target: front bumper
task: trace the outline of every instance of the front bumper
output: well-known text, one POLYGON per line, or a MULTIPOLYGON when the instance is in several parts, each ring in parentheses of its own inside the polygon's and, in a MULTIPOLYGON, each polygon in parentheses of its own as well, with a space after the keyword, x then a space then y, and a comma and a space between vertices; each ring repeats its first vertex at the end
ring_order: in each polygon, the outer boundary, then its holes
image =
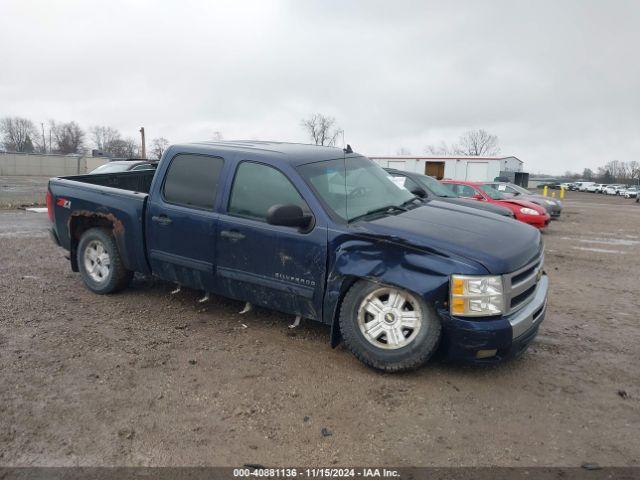
POLYGON ((513 314, 491 319, 470 319, 452 316, 445 310, 439 310, 443 328, 440 356, 446 360, 483 364, 495 363, 518 356, 525 351, 537 333, 539 326, 545 318, 547 302, 548 286, 548 276, 543 275, 537 285, 535 293, 529 303, 513 314), (477 358, 478 352, 482 350, 496 350, 496 354, 488 358, 477 358))
POLYGON ((555 205, 549 205, 547 209, 547 210, 549 214, 552 218, 556 218, 560 217, 562 211, 562 207, 557 204, 553 204, 555 205))

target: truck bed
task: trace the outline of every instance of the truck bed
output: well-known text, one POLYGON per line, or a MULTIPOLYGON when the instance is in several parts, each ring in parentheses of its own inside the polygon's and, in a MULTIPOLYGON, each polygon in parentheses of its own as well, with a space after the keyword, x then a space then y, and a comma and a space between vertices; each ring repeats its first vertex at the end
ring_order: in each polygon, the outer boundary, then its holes
POLYGON ((142 193, 148 193, 156 170, 141 170, 143 171, 121 172, 117 173, 91 174, 60 177, 61 178, 75 181, 130 191, 142 193))
POLYGON ((99 218, 111 227, 122 256, 123 262, 128 269, 141 272, 150 272, 147 261, 144 231, 145 227, 146 202, 155 171, 131 172, 70 176, 50 179, 48 188, 51 193, 54 212, 54 229, 61 246, 71 252, 72 258, 75 254, 74 249, 78 239, 78 232, 82 232, 82 222, 87 219, 99 218))

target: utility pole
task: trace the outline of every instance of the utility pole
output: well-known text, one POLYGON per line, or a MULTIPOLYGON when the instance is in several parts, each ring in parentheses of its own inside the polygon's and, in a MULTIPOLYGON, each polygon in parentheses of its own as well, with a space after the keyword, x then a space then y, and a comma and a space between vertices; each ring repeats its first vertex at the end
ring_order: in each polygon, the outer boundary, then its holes
POLYGON ((43 152, 41 153, 47 153, 46 139, 45 138, 44 125, 42 121, 41 123, 42 132, 43 144, 43 152))
POLYGON ((140 131, 141 137, 141 157, 142 159, 146 159, 146 153, 145 136, 145 132, 144 127, 141 127, 139 131, 140 131))

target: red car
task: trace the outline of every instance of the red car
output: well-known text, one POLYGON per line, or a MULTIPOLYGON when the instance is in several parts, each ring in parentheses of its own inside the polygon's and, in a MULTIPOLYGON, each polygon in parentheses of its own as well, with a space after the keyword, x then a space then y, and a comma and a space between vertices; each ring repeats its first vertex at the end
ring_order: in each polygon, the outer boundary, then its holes
POLYGON ((508 208, 515 214, 516 219, 539 229, 544 229, 550 222, 550 216, 545 209, 536 204, 525 200, 521 200, 504 196, 502 193, 488 185, 477 182, 470 182, 454 180, 442 180, 442 183, 447 184, 458 196, 466 198, 474 198, 480 201, 484 201, 508 208))

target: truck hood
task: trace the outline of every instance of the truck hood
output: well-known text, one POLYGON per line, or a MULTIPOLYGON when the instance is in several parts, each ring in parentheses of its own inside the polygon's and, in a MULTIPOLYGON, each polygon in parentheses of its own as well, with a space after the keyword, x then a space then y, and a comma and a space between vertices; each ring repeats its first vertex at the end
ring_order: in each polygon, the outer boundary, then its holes
POLYGON ((492 274, 501 274, 511 272, 526 265, 538 255, 542 247, 540 234, 535 228, 518 221, 465 207, 449 204, 449 208, 436 208, 428 204, 408 211, 369 220, 358 221, 357 228, 363 233, 401 244, 406 244, 425 251, 460 256, 481 264, 492 274))

